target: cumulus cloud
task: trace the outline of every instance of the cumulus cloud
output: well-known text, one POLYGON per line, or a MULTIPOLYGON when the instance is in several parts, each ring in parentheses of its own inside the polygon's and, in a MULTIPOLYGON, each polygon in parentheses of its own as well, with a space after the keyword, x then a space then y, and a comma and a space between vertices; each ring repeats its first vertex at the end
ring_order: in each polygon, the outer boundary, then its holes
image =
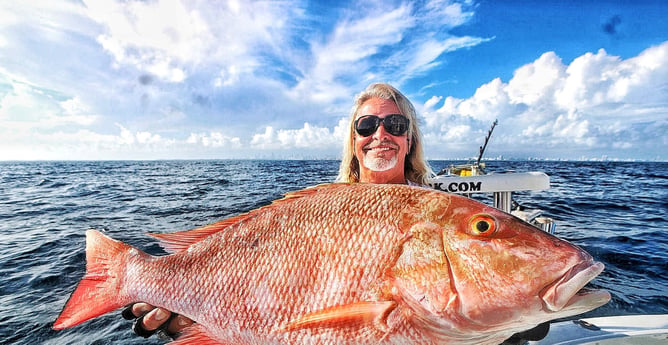
MULTIPOLYGON (((516 70, 511 80, 494 79, 480 86, 470 97, 431 93, 431 84, 415 92, 408 87, 425 79, 438 84, 430 75, 447 62, 447 53, 480 45, 495 38, 459 34, 453 29, 471 22, 477 6, 473 1, 428 0, 419 2, 377 1, 327 6, 318 11, 302 1, 228 1, 224 2, 161 0, 151 1, 87 0, 54 4, 48 1, 0 3, 0 144, 3 157, 46 157, 56 151, 80 153, 62 155, 74 159, 113 157, 142 158, 227 157, 232 153, 320 149, 338 154, 354 94, 373 81, 390 81, 418 103, 429 157, 451 158, 474 152, 494 118, 501 121, 489 150, 508 152, 518 148, 550 147, 570 151, 620 149, 631 153, 652 149, 648 136, 666 145, 667 43, 648 49, 635 57, 623 59, 600 49, 564 63, 556 52, 547 52, 516 70)), ((618 32, 623 24, 612 21, 610 31, 618 32)))
POLYGON ((174 140, 163 138, 158 135, 147 132, 133 132, 119 125, 117 133, 104 134, 86 129, 80 129, 72 131, 61 129, 49 132, 30 130, 22 131, 18 133, 6 132, 2 134, 10 140, 0 142, 0 160, 42 159, 46 160, 71 159, 98 159, 121 158, 117 153, 130 151, 134 152, 134 156, 128 156, 124 158, 140 158, 149 159, 157 153, 164 153, 175 144, 174 140), (53 143, 59 143, 55 147, 53 143))
POLYGON ((553 52, 547 52, 534 61, 517 69, 509 81, 505 82, 498 78, 480 86, 472 97, 465 99, 437 96, 432 97, 423 105, 426 137, 439 143, 444 147, 461 148, 462 141, 468 142, 470 147, 476 147, 471 138, 481 142, 486 130, 494 119, 498 117, 500 123, 495 132, 496 152, 521 151, 521 147, 528 147, 527 153, 540 154, 539 148, 557 148, 563 153, 571 150, 579 153, 601 154, 614 149, 628 150, 630 157, 644 150, 653 149, 659 155, 667 140, 668 89, 665 84, 668 79, 668 41, 660 45, 648 48, 636 57, 625 60, 608 54, 602 49, 595 53, 588 53, 576 58, 568 66, 553 52), (646 140, 647 135, 653 136, 653 141, 646 140))
POLYGON ((196 145, 200 145, 206 148, 220 148, 224 147, 228 149, 236 149, 242 147, 240 139, 241 138, 228 136, 223 134, 219 132, 212 132, 208 133, 191 133, 189 137, 185 140, 187 144, 196 145))
POLYGON ((86 129, 71 131, 62 129, 50 132, 27 130, 20 133, 0 130, 0 133, 8 139, 0 142, 0 160, 7 160, 40 159, 157 159, 174 158, 174 154, 183 154, 192 157, 207 157, 212 153, 222 154, 241 147, 240 139, 236 137, 230 137, 218 132, 200 133, 192 133, 186 138, 177 139, 165 137, 148 131, 139 131, 131 130, 120 124, 115 124, 116 129, 104 134, 86 129), (58 143, 57 147, 52 146, 54 142, 58 143))
POLYGON ((345 120, 341 120, 338 125, 332 131, 328 128, 314 126, 308 123, 304 123, 303 127, 298 129, 279 129, 277 130, 270 126, 266 127, 264 133, 254 135, 250 143, 251 147, 261 149, 290 149, 294 148, 317 149, 329 149, 340 146, 343 139, 343 133, 342 126, 344 126, 345 120))
POLYGON ((484 42, 481 38, 451 35, 448 30, 471 20, 473 5, 469 2, 432 0, 422 3, 362 2, 363 11, 328 6, 324 12, 312 11, 301 1, 237 1, 217 2, 166 0, 149 1, 86 0, 61 6, 39 1, 11 6, 0 5, 3 20, 2 48, 13 53, 0 56, 2 65, 17 66, 10 71, 0 69, 0 74, 12 88, 0 87, 1 111, 7 114, 2 122, 21 117, 11 125, 26 127, 26 136, 42 127, 71 126, 66 132, 89 131, 108 135, 116 122, 145 134, 132 138, 138 143, 171 139, 182 142, 185 130, 186 144, 209 148, 228 145, 236 149, 284 147, 305 147, 307 142, 320 142, 323 147, 333 145, 336 125, 328 122, 347 114, 352 96, 372 80, 394 80, 400 83, 427 72, 440 63, 436 61, 443 53, 484 42), (275 130, 257 134, 259 123, 275 130), (39 11, 40 21, 22 20, 39 11), (48 64, 44 62, 42 50, 49 50, 48 64), (19 90, 17 79, 29 90, 19 90), (30 40, 22 36, 24 32, 30 33, 30 40), (13 56, 23 57, 19 63, 13 56))

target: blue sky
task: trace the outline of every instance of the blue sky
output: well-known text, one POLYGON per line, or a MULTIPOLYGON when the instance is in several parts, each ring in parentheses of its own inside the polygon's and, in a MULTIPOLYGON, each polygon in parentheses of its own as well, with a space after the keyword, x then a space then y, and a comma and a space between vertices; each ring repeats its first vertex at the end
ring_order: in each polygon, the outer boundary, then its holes
POLYGON ((397 86, 417 107, 429 159, 464 158, 474 156, 493 120, 500 120, 487 150, 487 157, 535 157, 559 159, 593 159, 602 158, 668 160, 668 5, 663 0, 647 1, 403 1, 134 1, 92 0, 56 1, 0 1, 0 160, 71 159, 322 158, 338 158, 353 97, 371 82, 385 81, 397 86))

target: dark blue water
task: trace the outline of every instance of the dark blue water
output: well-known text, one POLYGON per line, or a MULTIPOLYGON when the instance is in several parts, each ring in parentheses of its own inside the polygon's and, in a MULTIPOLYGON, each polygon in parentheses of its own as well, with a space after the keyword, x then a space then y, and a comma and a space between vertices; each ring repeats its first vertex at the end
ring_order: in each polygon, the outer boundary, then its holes
MULTIPOLYGON (((54 332, 50 327, 84 271, 84 231, 91 228, 103 230, 112 237, 139 247, 153 254, 163 253, 145 233, 187 230, 268 204, 286 192, 334 180, 339 162, 333 161, 143 161, 135 162, 0 162, 0 344, 159 344, 164 342, 136 337, 130 330, 130 322, 122 319, 118 313, 111 313, 69 330, 54 332)), ((525 207, 542 209, 557 221, 557 235, 581 246, 606 265, 606 269, 591 285, 611 291, 614 299, 608 304, 586 315, 595 316, 668 312, 668 163, 488 162, 488 170, 544 171, 551 176, 552 190, 518 193, 515 198, 525 207)), ((431 162, 438 171, 447 162, 431 162)))

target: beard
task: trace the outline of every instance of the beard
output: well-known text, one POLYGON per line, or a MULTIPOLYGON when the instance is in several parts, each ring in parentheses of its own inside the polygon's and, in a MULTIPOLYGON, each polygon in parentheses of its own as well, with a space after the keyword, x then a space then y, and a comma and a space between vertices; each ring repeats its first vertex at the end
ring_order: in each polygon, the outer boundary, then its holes
POLYGON ((363 165, 368 169, 372 171, 381 172, 389 170, 395 167, 398 161, 396 153, 388 158, 380 156, 372 156, 372 154, 366 153, 363 158, 363 165))

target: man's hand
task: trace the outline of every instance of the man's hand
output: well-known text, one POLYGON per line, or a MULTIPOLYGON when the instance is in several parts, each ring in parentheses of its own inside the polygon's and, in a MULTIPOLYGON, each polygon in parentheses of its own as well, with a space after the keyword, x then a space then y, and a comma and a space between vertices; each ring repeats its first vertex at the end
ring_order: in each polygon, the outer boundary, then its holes
POLYGON ((173 338, 185 328, 193 324, 193 321, 181 315, 173 314, 167 309, 155 307, 146 303, 136 303, 127 307, 122 313, 123 317, 127 319, 136 319, 133 327, 133 331, 140 336, 147 338, 159 331, 166 333, 168 337, 173 338))
POLYGON ((543 339, 549 332, 550 322, 545 322, 529 330, 517 333, 512 336, 504 341, 501 345, 520 345, 525 344, 529 341, 535 341, 543 339))

